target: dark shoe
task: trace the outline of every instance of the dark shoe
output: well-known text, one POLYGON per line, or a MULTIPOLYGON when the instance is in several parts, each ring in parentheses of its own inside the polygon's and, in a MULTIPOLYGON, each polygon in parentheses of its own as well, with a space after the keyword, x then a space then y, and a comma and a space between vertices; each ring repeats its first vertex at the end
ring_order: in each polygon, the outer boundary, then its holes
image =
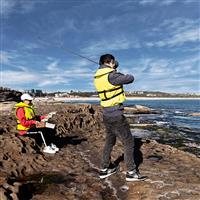
POLYGON ((130 171, 126 173, 126 181, 143 181, 148 178, 146 177, 148 176, 141 176, 140 172, 138 171, 130 171))
POLYGON ((111 168, 107 168, 100 170, 99 175, 100 179, 103 179, 108 177, 111 176, 111 175, 116 173, 118 168, 119 167, 115 167, 111 168))

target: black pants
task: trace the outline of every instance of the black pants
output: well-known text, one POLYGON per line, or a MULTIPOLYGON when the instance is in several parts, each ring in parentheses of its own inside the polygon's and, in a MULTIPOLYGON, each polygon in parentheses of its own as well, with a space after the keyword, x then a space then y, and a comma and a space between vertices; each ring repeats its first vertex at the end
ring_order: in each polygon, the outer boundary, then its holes
POLYGON ((54 141, 55 135, 52 130, 53 129, 43 128, 33 128, 29 129, 27 133, 29 133, 22 136, 25 137, 29 137, 34 139, 36 143, 40 146, 44 143, 43 141, 40 133, 34 134, 34 133, 32 134, 31 132, 36 132, 40 131, 42 132, 47 145, 48 145, 54 141))
POLYGON ((122 143, 124 147, 124 157, 126 165, 127 171, 131 171, 135 169, 136 168, 133 155, 134 155, 134 139, 131 133, 129 125, 124 115, 120 115, 112 117, 108 116, 110 117, 104 115, 103 117, 103 121, 105 125, 106 129, 106 138, 105 145, 103 151, 103 155, 102 162, 101 164, 102 168, 106 168, 109 166, 112 149, 116 142, 116 138, 120 138, 119 139, 122 143))

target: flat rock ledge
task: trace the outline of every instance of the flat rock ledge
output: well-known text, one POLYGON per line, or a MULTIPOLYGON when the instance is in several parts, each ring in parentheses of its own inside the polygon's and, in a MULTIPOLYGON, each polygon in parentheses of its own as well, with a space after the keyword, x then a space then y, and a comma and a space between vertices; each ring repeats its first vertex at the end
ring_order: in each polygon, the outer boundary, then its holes
POLYGON ((61 150, 54 155, 46 154, 42 152, 42 146, 36 145, 34 140, 30 138, 17 137, 15 118, 10 109, 3 113, 0 117, 1 122, 0 135, 0 200, 23 200, 27 199, 38 200, 113 200, 121 199, 136 200, 178 200, 195 200, 200 199, 200 159, 194 155, 177 149, 167 145, 160 144, 153 140, 145 140, 137 139, 135 150, 137 156, 136 162, 139 166, 142 174, 149 177, 146 181, 130 183, 125 182, 125 167, 122 154, 123 150, 121 143, 118 141, 113 150, 112 159, 119 163, 120 169, 118 173, 104 180, 99 180, 98 175, 102 150, 105 138, 105 130, 102 122, 101 109, 97 106, 72 104, 48 105, 37 104, 36 107, 39 113, 57 112, 49 122, 56 123, 56 128, 55 132, 49 132, 50 136, 61 150))

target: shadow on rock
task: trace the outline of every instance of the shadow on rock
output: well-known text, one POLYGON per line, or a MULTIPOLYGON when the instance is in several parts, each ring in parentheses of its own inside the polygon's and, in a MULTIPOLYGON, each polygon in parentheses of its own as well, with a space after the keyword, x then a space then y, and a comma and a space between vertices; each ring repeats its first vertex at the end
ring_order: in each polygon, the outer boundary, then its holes
MULTIPOLYGON (((29 176, 21 178, 23 179, 14 180, 21 184, 17 195, 19 199, 20 200, 28 200, 32 199, 33 196, 37 194, 42 194, 46 189, 47 191, 50 184, 51 186, 51 193, 54 189, 56 191, 57 189, 56 184, 63 184, 67 187, 73 187, 71 186, 75 185, 76 179, 76 174, 71 173, 69 174, 49 173, 38 173, 40 174, 36 174, 29 176)), ((10 182, 12 183, 12 179, 10 182)))
POLYGON ((78 138, 78 136, 69 136, 65 137, 57 138, 57 142, 55 144, 60 148, 61 148, 68 144, 74 145, 78 145, 85 141, 87 141, 87 139, 85 138, 78 138))
MULTIPOLYGON (((42 129, 37 129, 37 131, 41 130, 43 134, 46 142, 47 144, 48 145, 52 143, 56 145, 58 148, 62 148, 67 145, 69 144, 74 145, 78 145, 82 143, 83 141, 87 141, 87 139, 85 138, 80 138, 77 136, 72 136, 60 137, 56 135, 56 131, 53 129, 48 128, 44 128, 42 129)), ((30 135, 20 136, 22 138, 33 138, 35 141, 37 145, 41 147, 43 145, 43 141, 40 134, 28 134, 30 135)), ((36 130, 31 130, 34 131, 36 130)))

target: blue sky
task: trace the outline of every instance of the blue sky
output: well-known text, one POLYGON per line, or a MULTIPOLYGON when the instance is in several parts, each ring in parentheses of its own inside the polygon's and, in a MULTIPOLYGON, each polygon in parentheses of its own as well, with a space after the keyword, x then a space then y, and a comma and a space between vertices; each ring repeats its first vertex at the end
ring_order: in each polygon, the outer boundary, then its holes
POLYGON ((94 91, 93 80, 93 75, 98 67, 98 65, 81 58, 70 53, 71 50, 98 62, 99 58, 102 54, 109 53, 113 54, 120 64, 119 68, 119 72, 133 74, 135 77, 135 82, 125 87, 127 91, 136 91, 141 90, 183 93, 200 93, 200 0, 111 0, 109 1, 103 0, 11 0, 1 0, 1 27, 1 47, 0 51, 1 59, 1 86, 19 90, 24 89, 41 89, 44 91, 68 91, 72 90, 89 91, 94 91))

